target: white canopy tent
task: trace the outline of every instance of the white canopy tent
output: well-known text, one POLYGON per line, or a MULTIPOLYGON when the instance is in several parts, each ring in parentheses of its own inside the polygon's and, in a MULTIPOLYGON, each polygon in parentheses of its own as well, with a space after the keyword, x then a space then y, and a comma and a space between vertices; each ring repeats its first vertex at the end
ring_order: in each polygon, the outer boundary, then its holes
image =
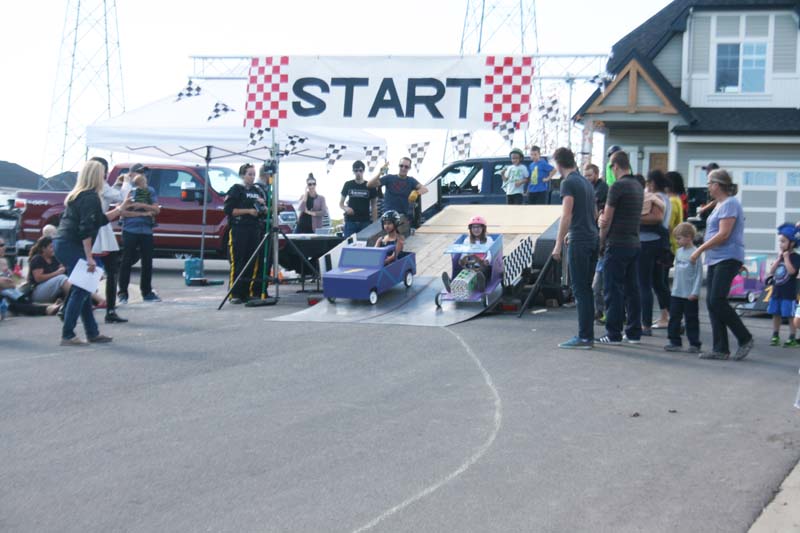
MULTIPOLYGON (((282 160, 300 160, 307 159, 321 161, 331 158, 364 158, 366 149, 386 149, 386 140, 360 130, 329 128, 309 128, 302 130, 253 130, 244 127, 245 102, 247 97, 247 80, 205 80, 199 84, 190 83, 178 94, 165 98, 89 127, 86 132, 87 146, 103 150, 133 154, 145 157, 168 158, 189 162, 203 161, 207 167, 213 162, 227 161, 234 162, 275 160, 277 164, 282 160)), ((205 183, 202 224, 201 260, 204 252, 208 179, 205 183)), ((278 200, 278 173, 275 174, 273 195, 278 200)), ((273 220, 277 220, 277 201, 273 201, 273 220)), ((277 246, 273 246, 275 264, 277 264, 277 246)))

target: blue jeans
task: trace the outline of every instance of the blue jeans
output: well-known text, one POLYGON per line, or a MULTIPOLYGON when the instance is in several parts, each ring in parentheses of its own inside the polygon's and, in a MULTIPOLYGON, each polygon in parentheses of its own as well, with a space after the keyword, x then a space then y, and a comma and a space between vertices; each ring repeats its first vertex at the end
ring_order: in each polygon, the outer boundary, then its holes
POLYGON ((369 221, 351 221, 345 220, 344 227, 344 237, 346 238, 351 235, 359 232, 367 227, 372 223, 369 221))
POLYGON ((627 319, 625 335, 630 339, 637 340, 641 338, 641 312, 638 279, 639 248, 609 246, 605 252, 603 270, 604 274, 606 317, 606 333, 611 340, 618 341, 622 339, 623 320, 627 314, 627 319))
MULTIPOLYGON (((62 339, 70 339, 76 336, 74 330, 79 316, 81 318, 87 337, 92 338, 99 335, 99 329, 93 315, 91 293, 79 287, 72 285, 67 301, 64 313, 64 321, 62 329, 62 339)), ((83 247, 80 242, 56 238, 54 242, 55 254, 60 263, 65 267, 67 275, 69 276, 80 258, 85 259, 83 247)))
POLYGON ((752 336, 728 301, 728 296, 733 279, 738 273, 742 263, 734 259, 728 259, 715 264, 708 267, 707 276, 707 306, 712 329, 713 345, 713 351, 719 353, 730 353, 727 329, 731 329, 740 346, 751 340, 752 336))
POLYGON ((594 337, 594 307, 592 285, 597 259, 597 243, 569 242, 567 259, 572 290, 576 300, 578 316, 578 335, 580 339, 593 341, 594 337))

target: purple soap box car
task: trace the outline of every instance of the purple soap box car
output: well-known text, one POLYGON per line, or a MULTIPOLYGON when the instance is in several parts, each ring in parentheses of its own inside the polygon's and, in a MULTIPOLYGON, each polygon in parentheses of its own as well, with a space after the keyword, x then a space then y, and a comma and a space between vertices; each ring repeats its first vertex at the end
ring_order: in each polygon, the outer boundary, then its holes
POLYGON ((411 252, 404 252, 394 261, 388 265, 384 264, 386 257, 394 251, 394 245, 383 247, 371 247, 349 246, 342 249, 338 266, 323 275, 323 294, 332 304, 337 297, 358 300, 368 300, 373 306, 377 303, 380 295, 402 282, 406 288, 411 287, 416 270, 415 254, 411 252))
POLYGON ((463 254, 491 254, 491 267, 484 291, 474 289, 467 294, 462 296, 443 290, 435 296, 435 306, 440 309, 445 301, 481 303, 484 307, 488 307, 490 303, 490 297, 498 286, 502 283, 503 273, 503 240, 501 234, 488 234, 492 239, 493 243, 468 243, 468 235, 462 235, 443 252, 451 255, 451 262, 452 266, 451 279, 455 279, 463 268, 460 264, 460 260, 463 254))

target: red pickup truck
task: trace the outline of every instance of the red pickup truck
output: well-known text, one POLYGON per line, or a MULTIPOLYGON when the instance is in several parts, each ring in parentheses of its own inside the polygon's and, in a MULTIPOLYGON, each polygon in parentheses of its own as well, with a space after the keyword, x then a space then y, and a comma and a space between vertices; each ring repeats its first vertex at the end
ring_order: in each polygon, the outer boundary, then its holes
MULTIPOLYGON (((148 183, 156 192, 161 210, 154 228, 154 248, 157 256, 165 257, 183 254, 199 254, 202 225, 203 189, 206 176, 206 167, 162 164, 149 164, 148 183), (187 192, 193 189, 195 193, 188 196, 192 201, 186 201, 187 192)), ((64 200, 68 191, 18 191, 15 200, 15 207, 22 210, 18 247, 22 251, 28 249, 41 234, 42 228, 47 224, 57 225, 64 210, 64 200)), ((208 196, 205 242, 205 257, 227 257, 228 222, 223 210, 224 196, 234 183, 241 183, 236 171, 222 167, 209 167, 210 178, 208 196)), ((296 221, 296 213, 291 203, 280 201, 278 208, 281 229, 290 234, 296 221)), ((116 165, 109 174, 108 183, 113 185, 119 175, 127 173, 130 165, 116 165)), ((114 223, 115 232, 119 236, 121 232, 120 226, 114 223)))

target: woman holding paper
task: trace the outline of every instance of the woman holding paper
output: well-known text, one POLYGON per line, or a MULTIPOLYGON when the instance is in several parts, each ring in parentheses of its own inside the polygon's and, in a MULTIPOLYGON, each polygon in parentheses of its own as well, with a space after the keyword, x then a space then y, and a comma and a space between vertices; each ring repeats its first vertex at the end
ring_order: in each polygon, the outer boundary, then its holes
MULTIPOLYGON (((84 260, 89 273, 95 272, 96 266, 92 253, 92 246, 100 227, 117 218, 129 203, 127 199, 115 209, 103 213, 100 196, 103 190, 104 180, 104 167, 98 161, 88 161, 79 174, 75 185, 65 199, 65 210, 62 216, 54 244, 56 256, 66 269, 66 274, 70 275, 80 260, 84 260)), ((92 311, 91 292, 73 283, 65 309, 61 346, 84 346, 86 342, 77 337, 74 331, 79 315, 83 323, 89 343, 111 343, 111 338, 100 333, 92 311)))

